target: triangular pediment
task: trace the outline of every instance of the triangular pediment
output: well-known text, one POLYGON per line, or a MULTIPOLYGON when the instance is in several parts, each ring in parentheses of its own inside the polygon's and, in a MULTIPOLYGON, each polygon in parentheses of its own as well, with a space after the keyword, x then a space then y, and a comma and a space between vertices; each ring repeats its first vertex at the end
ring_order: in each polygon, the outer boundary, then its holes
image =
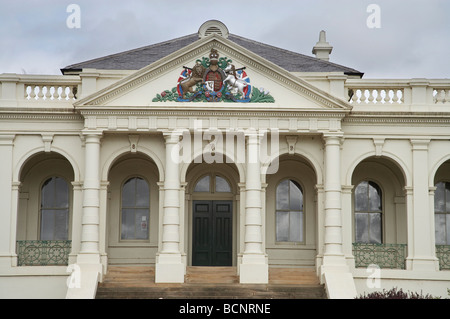
MULTIPOLYGON (((117 108, 137 107, 146 108, 198 107, 207 103, 220 107, 254 108, 263 106, 278 109, 296 109, 320 111, 333 110, 350 110, 351 106, 346 102, 335 97, 252 52, 223 37, 213 34, 197 41, 145 67, 109 86, 76 102, 75 107, 79 109, 86 107, 106 108, 110 107, 117 108), (228 92, 225 97, 220 94, 214 94, 220 91, 217 87, 213 89, 213 82, 209 81, 209 86, 203 86, 198 80, 195 85, 191 86, 193 93, 185 95, 184 98, 179 98, 180 91, 187 87, 178 86, 180 79, 185 71, 192 72, 195 66, 202 65, 203 71, 203 81, 212 79, 204 75, 217 69, 210 65, 209 57, 212 50, 216 50, 219 55, 219 70, 223 77, 227 75, 224 71, 226 65, 231 64, 237 69, 246 68, 238 74, 247 77, 247 89, 239 90, 239 85, 235 84, 233 90, 224 89, 219 92, 228 92), (210 94, 206 93, 209 89, 218 100, 211 102, 210 94)), ((235 82, 235 78, 231 77, 225 86, 230 89, 235 82)))

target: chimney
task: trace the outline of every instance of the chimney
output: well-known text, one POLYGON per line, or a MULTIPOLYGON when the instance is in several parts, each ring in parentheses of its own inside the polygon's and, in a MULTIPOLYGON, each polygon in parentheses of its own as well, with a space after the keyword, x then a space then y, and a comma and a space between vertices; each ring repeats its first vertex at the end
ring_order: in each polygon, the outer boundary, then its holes
POLYGON ((331 54, 333 47, 327 42, 326 41, 326 33, 323 29, 320 33, 319 40, 313 48, 312 53, 316 55, 316 58, 326 61, 329 61, 329 55, 331 54))

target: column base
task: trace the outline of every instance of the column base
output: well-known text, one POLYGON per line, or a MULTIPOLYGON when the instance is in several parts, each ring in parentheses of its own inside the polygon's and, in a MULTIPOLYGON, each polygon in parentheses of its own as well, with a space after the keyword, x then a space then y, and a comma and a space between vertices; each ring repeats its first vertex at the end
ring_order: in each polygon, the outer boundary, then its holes
POLYGON ((155 283, 184 283, 184 280, 186 269, 185 265, 182 261, 181 254, 161 254, 157 256, 157 261, 155 267, 155 283))
POLYGON ((429 272, 430 271, 434 272, 435 271, 439 271, 439 261, 437 258, 429 257, 424 257, 420 258, 421 257, 417 258, 407 259, 406 264, 407 262, 407 268, 408 270, 421 271, 425 271, 429 272))
POLYGON ((266 255, 243 255, 241 258, 241 263, 239 266, 239 279, 241 284, 267 284, 269 278, 268 271, 268 263, 266 255))

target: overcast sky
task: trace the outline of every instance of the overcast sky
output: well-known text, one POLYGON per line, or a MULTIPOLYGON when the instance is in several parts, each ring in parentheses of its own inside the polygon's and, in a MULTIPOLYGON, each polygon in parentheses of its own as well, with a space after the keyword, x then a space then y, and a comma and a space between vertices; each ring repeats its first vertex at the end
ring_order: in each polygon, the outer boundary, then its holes
POLYGON ((169 1, 159 0, 0 0, 0 73, 39 74, 61 74, 60 69, 68 65, 99 57, 156 43, 197 32, 202 23, 211 19, 221 20, 231 33, 289 50, 312 56, 312 48, 318 40, 320 30, 327 30, 327 40, 334 48, 329 61, 354 68, 365 73, 365 78, 450 78, 450 0, 242 0, 210 1, 200 0, 169 1), (74 12, 67 12, 67 8, 71 3, 80 7, 80 28, 68 28, 67 19, 74 12), (379 21, 375 15, 377 10, 368 12, 368 6, 374 3, 379 10, 379 21), (369 28, 368 21, 377 24, 378 28, 369 28))

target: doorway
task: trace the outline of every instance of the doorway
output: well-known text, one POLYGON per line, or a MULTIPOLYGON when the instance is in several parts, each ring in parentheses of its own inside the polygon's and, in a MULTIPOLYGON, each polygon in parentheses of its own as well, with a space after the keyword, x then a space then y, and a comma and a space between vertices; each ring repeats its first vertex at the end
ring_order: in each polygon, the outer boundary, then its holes
POLYGON ((233 201, 221 200, 195 200, 193 203, 193 227, 192 266, 232 266, 232 240, 233 236, 232 231, 233 201))

